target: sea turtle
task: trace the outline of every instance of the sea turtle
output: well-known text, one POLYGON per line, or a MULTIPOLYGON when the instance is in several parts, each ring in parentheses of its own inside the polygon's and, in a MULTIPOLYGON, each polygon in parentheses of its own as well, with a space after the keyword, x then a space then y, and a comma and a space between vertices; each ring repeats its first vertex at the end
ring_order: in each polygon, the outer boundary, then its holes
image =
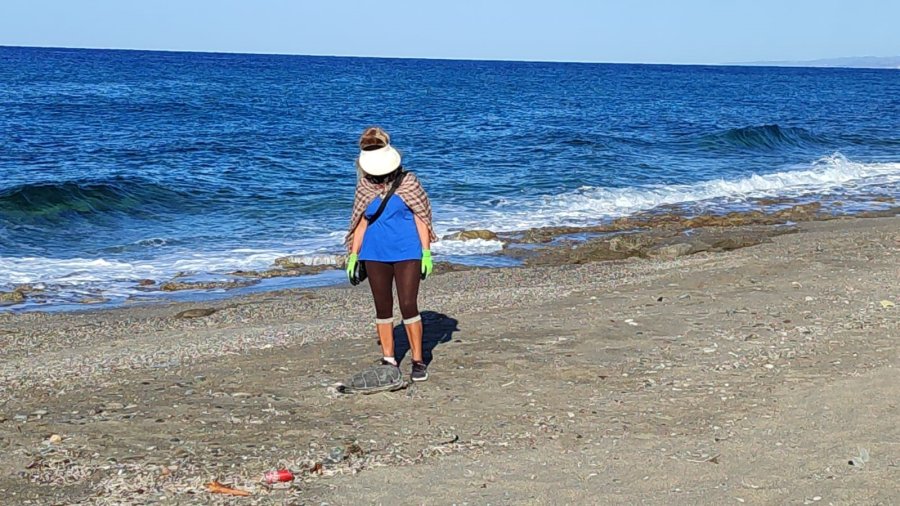
POLYGON ((407 383, 404 379, 398 367, 391 365, 382 364, 371 367, 355 374, 344 384, 338 385, 338 391, 346 394, 356 393, 369 394, 379 392, 399 390, 406 387, 407 383))

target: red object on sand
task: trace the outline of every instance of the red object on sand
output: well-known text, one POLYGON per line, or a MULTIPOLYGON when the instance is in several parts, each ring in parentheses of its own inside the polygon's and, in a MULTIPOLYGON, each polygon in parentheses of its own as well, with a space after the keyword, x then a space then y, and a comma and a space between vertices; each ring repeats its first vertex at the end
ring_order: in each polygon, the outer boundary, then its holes
POLYGON ((295 479, 294 475, 291 470, 285 469, 279 470, 266 472, 264 476, 265 481, 270 484, 281 482, 289 482, 295 479))

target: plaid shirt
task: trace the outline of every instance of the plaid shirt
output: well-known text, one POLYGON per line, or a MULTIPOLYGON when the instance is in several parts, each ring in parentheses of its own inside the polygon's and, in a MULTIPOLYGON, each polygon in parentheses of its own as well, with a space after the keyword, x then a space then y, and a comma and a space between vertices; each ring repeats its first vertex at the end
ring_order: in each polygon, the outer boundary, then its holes
MULTIPOLYGON (((432 211, 429 199, 424 189, 415 174, 411 172, 405 172, 404 178, 394 194, 400 197, 413 212, 417 216, 427 225, 431 241, 435 243, 438 239, 433 229, 432 220, 432 211)), ((366 177, 359 177, 355 194, 354 204, 352 210, 349 230, 345 239, 345 244, 349 250, 352 244, 354 232, 366 209, 377 196, 381 196, 387 193, 391 183, 377 184, 370 182, 366 177)))

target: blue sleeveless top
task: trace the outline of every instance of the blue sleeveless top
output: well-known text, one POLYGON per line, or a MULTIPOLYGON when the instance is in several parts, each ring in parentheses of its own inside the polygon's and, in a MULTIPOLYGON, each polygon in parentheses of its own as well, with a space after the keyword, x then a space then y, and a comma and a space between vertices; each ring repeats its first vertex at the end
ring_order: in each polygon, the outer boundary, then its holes
MULTIPOLYGON (((392 194, 381 216, 373 224, 369 224, 364 235, 359 255, 360 260, 368 260, 382 262, 397 262, 407 260, 420 260, 422 256, 422 246, 416 228, 413 212, 401 198, 392 194)), ((364 214, 366 219, 372 216, 381 204, 382 199, 379 195, 370 203, 364 214)))

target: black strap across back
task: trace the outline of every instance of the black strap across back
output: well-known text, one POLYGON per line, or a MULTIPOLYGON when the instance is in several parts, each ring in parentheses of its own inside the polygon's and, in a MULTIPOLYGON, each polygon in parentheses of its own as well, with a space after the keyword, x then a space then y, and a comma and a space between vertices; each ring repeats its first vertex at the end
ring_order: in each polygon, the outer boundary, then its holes
POLYGON ((381 215, 391 197, 399 187, 406 173, 402 171, 395 177, 387 194, 383 197, 380 205, 374 214, 369 218, 367 220, 369 224, 374 223, 381 215))

